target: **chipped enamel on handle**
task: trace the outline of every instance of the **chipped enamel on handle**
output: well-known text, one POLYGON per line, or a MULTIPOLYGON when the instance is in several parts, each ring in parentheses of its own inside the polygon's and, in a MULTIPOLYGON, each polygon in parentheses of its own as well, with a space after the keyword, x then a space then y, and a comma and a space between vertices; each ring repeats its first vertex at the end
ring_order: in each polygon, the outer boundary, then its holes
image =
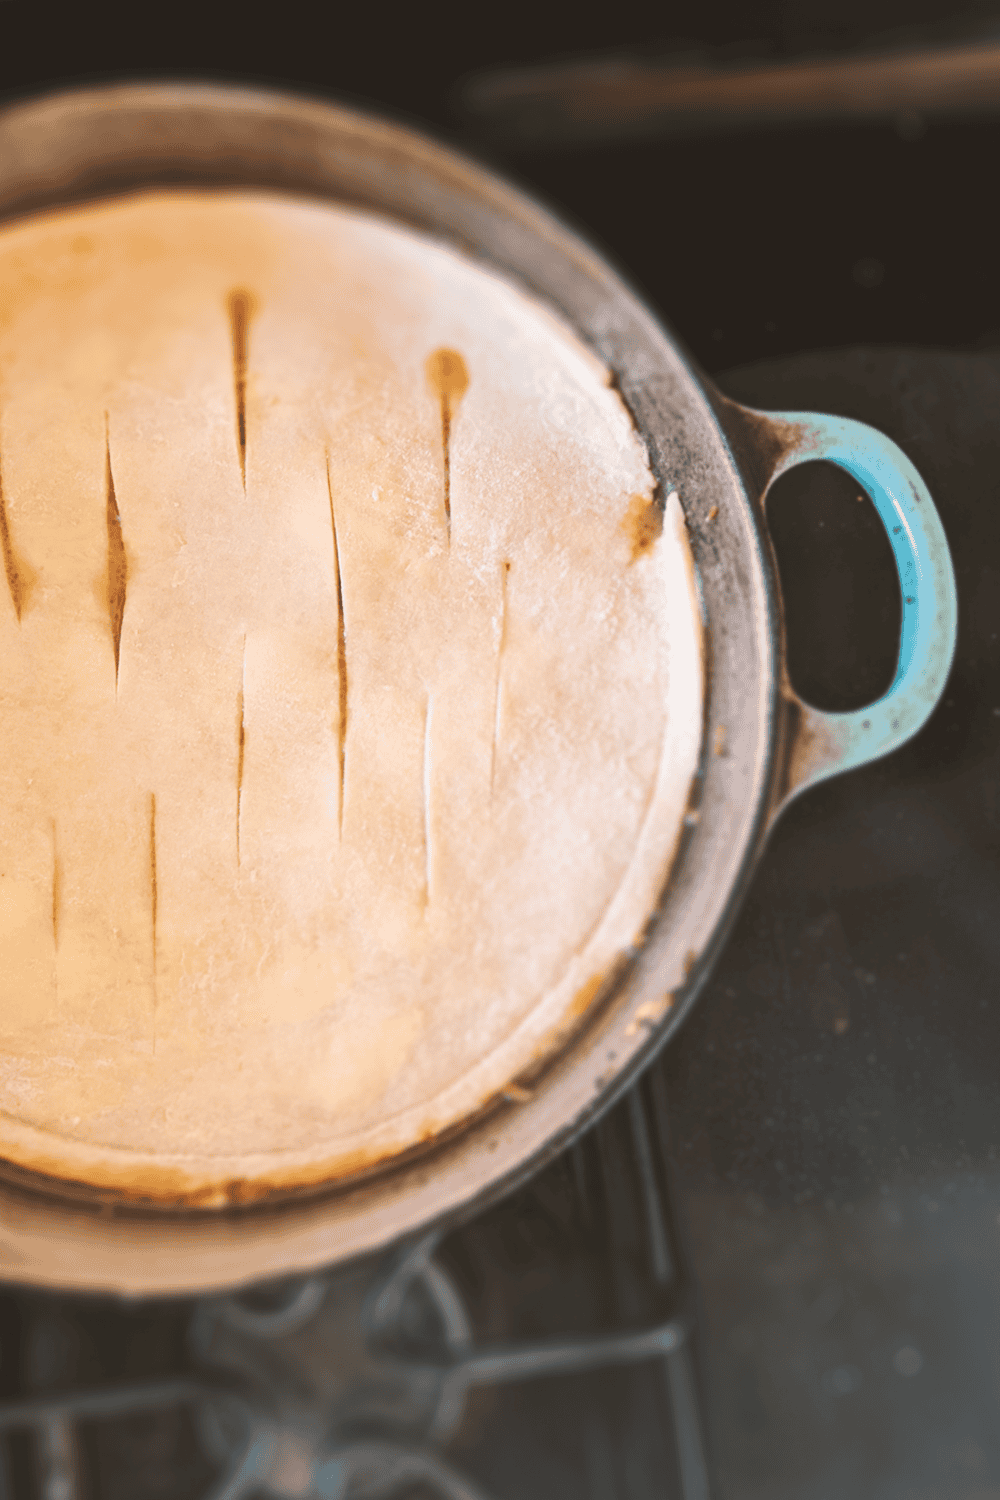
POLYGON ((820 781, 891 753, 919 731, 941 698, 953 657, 957 630, 957 600, 954 571, 944 530, 925 483, 904 452, 882 433, 858 421, 813 413, 759 412, 779 436, 782 452, 767 486, 795 465, 819 460, 835 463, 850 473, 873 501, 891 544, 901 586, 902 622, 897 670, 887 693, 867 707, 850 713, 826 713, 803 702, 791 688, 785 659, 782 663, 782 691, 792 710, 783 781, 778 790, 775 813, 799 792, 820 781))

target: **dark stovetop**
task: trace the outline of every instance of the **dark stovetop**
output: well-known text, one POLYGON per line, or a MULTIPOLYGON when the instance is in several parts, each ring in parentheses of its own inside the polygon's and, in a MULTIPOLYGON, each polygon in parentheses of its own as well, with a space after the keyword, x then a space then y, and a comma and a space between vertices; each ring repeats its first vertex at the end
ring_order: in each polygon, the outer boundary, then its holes
MULTIPOLYGON (((776 829, 724 955, 693 1016, 663 1060, 679 1182, 706 1319, 719 1494, 783 1498, 986 1496, 1000 1483, 1000 914, 1000 649, 1000 354, 868 348, 799 356, 733 371, 720 381, 729 395, 761 407, 820 409, 863 418, 895 438, 917 464, 938 504, 954 556, 960 601, 959 649, 945 698, 925 732, 889 760, 822 786, 793 805, 776 829)), ((823 655, 837 651, 843 665, 828 677, 823 701, 847 708, 879 667, 854 629, 886 582, 887 559, 860 543, 856 487, 834 471, 817 466, 797 477, 798 495, 775 490, 792 637, 813 613, 811 683, 820 697, 823 655)))
MULTIPOLYGON (((954 554, 960 598, 960 647, 946 696, 924 733, 889 760, 810 791, 779 822, 713 979, 641 1093, 669 1230, 657 1231, 635 1168, 637 1122, 623 1105, 597 1135, 439 1250, 482 1340, 544 1339, 695 1314, 694 1365, 716 1496, 727 1500, 981 1500, 1000 1492, 1000 964, 1000 505, 1000 310, 991 201, 1000 122, 902 122, 643 141, 571 151, 495 152, 497 163, 573 217, 642 288, 728 395, 760 407, 816 409, 854 415, 883 429, 910 454, 935 496, 954 554)), ((621 1372, 571 1376, 545 1406, 541 1381, 476 1395, 448 1460, 497 1496, 705 1500, 706 1492, 671 1382, 641 1386, 621 1372)), ((828 709, 858 706, 888 685, 899 613, 888 549, 852 481, 818 464, 780 480, 769 503, 788 606, 793 681, 805 695, 828 709)), ((10 1292, 0 1298, 0 1397, 119 1376, 140 1379, 190 1365, 187 1303, 131 1308, 10 1292)), ((183 1409, 164 1416, 130 1416, 110 1453, 95 1426, 83 1434, 87 1500, 202 1494, 214 1468, 183 1409)), ((241 70, 271 82, 335 87, 438 128, 455 128, 445 93, 463 68, 489 61, 488 49, 414 72, 335 60, 322 79, 284 37, 270 66, 260 56, 241 70)), ((124 56, 75 43, 75 19, 47 75, 41 37, 0 75, 0 90, 120 68, 233 72, 223 53, 124 56)), ((11 1440, 11 1486, 18 1497, 38 1494, 41 1473, 22 1433, 11 1440)))

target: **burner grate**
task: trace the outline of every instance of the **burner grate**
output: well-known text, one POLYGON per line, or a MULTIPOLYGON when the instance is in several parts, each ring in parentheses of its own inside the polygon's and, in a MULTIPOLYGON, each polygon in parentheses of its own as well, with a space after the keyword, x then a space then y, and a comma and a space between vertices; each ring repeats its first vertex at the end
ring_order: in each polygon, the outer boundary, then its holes
POLYGON ((135 1306, 27 1294, 7 1298, 3 1353, 7 1374, 19 1344, 17 1389, 0 1402, 0 1494, 43 1500, 301 1497, 305 1500, 514 1500, 570 1495, 605 1500, 709 1500, 709 1487, 691 1350, 693 1318, 670 1208, 662 1076, 655 1069, 599 1126, 511 1198, 449 1235, 431 1234, 393 1256, 231 1297, 135 1306))

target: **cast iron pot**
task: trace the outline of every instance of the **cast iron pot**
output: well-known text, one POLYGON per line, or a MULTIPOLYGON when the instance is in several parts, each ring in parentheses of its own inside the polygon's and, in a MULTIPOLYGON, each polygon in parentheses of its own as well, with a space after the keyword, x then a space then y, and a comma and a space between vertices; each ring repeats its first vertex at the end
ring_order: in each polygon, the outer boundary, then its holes
POLYGON ((0 1178, 0 1279, 52 1287, 139 1294, 197 1292, 288 1274, 346 1260, 483 1207, 559 1152, 621 1094, 684 1020, 722 945, 770 828, 788 800, 819 780, 886 754, 919 730, 943 691, 955 642, 956 602, 952 566, 940 521, 920 477, 898 447, 861 423, 814 414, 760 413, 730 403, 695 369, 650 310, 596 252, 544 208, 483 168, 407 128, 326 103, 275 93, 188 84, 142 84, 66 93, 10 108, 0 118, 0 217, 8 221, 36 211, 161 185, 246 186, 353 204, 446 240, 556 308, 606 363, 648 448, 662 497, 676 489, 688 518, 707 641, 703 754, 678 858, 648 934, 585 1025, 523 1101, 499 1104, 452 1134, 366 1177, 300 1199, 224 1211, 156 1212, 79 1197, 7 1167, 0 1178), (782 605, 763 506, 770 483, 791 465, 822 457, 850 471, 878 508, 898 565, 904 607, 899 666, 889 693, 860 713, 827 714, 805 705, 791 689, 786 667, 782 605))

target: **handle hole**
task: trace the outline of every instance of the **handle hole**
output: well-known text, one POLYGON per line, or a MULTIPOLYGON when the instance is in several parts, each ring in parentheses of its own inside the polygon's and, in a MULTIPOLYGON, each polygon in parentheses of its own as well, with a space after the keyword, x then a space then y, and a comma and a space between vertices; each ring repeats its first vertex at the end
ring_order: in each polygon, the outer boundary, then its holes
POLYGON ((851 475, 834 463, 820 461, 798 465, 774 482, 766 501, 768 526, 776 553, 784 601, 789 674, 795 691, 811 705, 833 713, 859 709, 885 694, 895 674, 901 633, 901 595, 893 553, 874 505, 851 475))

